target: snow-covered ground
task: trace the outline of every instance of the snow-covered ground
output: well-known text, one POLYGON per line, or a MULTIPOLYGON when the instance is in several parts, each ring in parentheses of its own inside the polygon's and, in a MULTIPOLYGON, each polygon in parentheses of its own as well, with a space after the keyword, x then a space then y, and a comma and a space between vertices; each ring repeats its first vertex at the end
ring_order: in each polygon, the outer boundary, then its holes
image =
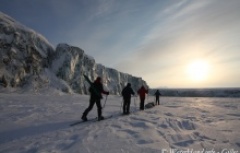
MULTIPOLYGON (((79 120, 84 110, 88 105, 89 95, 79 95, 75 94, 71 95, 59 94, 50 95, 16 94, 0 94, 0 152, 3 153, 128 153, 142 153, 161 152, 168 153, 184 151, 189 151, 188 153, 194 153, 190 151, 212 151, 211 153, 240 153, 240 98, 197 98, 161 97, 161 105, 144 111, 138 111, 139 102, 138 98, 132 98, 131 115, 125 116, 120 116, 120 108, 122 100, 120 96, 108 96, 107 102, 103 112, 104 116, 113 115, 113 118, 99 122, 88 122, 71 127, 69 125, 79 120)), ((88 118, 96 118, 96 106, 89 114, 88 118)), ((152 102, 154 98, 149 96, 145 101, 152 102)), ((105 99, 101 101, 104 103, 105 99)))

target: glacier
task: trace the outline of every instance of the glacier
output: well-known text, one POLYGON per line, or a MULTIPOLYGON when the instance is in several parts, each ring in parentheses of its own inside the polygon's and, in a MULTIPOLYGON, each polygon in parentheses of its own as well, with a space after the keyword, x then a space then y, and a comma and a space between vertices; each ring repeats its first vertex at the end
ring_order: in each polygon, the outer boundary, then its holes
POLYGON ((83 78, 83 74, 87 75, 92 81, 98 76, 102 77, 104 86, 105 89, 110 91, 111 94, 119 94, 124 86, 129 82, 132 84, 133 89, 137 90, 142 84, 148 88, 147 83, 140 77, 133 76, 130 74, 124 73, 97 63, 94 58, 86 54, 85 51, 78 47, 63 43, 58 44, 56 48, 50 43, 48 41, 45 37, 31 29, 23 25, 7 15, 1 12, 0 13, 0 91, 3 92, 7 91, 16 92, 48 92, 48 90, 58 90, 69 93, 88 94, 88 90, 89 86, 83 78))

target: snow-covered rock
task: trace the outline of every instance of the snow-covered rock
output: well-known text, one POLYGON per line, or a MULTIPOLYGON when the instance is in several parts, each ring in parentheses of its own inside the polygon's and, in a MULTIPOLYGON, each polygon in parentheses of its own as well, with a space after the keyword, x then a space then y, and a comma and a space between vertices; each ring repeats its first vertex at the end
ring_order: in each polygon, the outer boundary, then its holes
POLYGON ((129 82, 132 83, 133 89, 134 87, 136 91, 142 84, 147 86, 146 82, 140 78, 132 76, 104 66, 95 62, 94 58, 86 54, 82 49, 63 43, 58 45, 56 49, 41 35, 19 23, 12 18, 0 12, 0 86, 0 92, 10 87, 13 92, 12 88, 17 88, 24 91, 43 92, 47 92, 47 90, 59 90, 65 92, 74 92, 82 94, 87 94, 88 92, 89 84, 84 79, 83 74, 87 75, 92 81, 98 76, 103 78, 104 87, 113 94, 119 94, 124 86, 129 82))
POLYGON ((0 81, 2 81, 2 85, 15 87, 18 86, 23 86, 31 77, 35 75, 39 75, 42 70, 43 69, 49 66, 49 58, 54 51, 53 47, 44 37, 30 29, 22 25, 10 17, 0 12, 0 71, 0 81))
POLYGON ((77 47, 71 46, 67 44, 59 44, 56 49, 57 50, 53 56, 52 67, 53 72, 60 78, 66 81, 76 93, 88 93, 88 89, 89 85, 84 80, 83 74, 87 75, 92 81, 98 76, 102 77, 103 83, 106 89, 110 91, 113 94, 119 94, 125 85, 130 82, 136 91, 142 84, 147 86, 146 82, 140 78, 132 76, 132 75, 120 72, 114 69, 105 67, 101 64, 97 64, 93 58, 85 54, 83 50, 77 47))

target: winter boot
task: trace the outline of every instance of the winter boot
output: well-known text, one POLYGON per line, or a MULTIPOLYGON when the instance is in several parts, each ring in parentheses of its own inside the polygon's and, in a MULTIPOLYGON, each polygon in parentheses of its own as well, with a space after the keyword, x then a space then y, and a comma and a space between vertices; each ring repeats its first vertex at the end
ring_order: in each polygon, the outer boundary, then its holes
POLYGON ((105 117, 102 116, 98 117, 98 121, 104 120, 104 118, 105 117))
POLYGON ((80 118, 84 121, 88 121, 87 117, 84 115, 80 118))

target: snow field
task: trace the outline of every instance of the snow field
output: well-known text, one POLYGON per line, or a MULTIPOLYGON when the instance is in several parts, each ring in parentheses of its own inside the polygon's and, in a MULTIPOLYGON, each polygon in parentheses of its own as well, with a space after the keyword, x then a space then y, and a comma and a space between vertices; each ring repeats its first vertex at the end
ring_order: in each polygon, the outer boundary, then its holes
MULTIPOLYGON (((151 152, 156 153, 163 152, 191 150, 195 151, 210 150, 218 151, 231 150, 240 151, 240 132, 239 128, 240 122, 240 98, 199 98, 161 97, 160 100, 161 105, 144 111, 138 111, 139 99, 133 96, 131 106, 132 113, 127 116, 120 116, 120 110, 122 99, 120 96, 108 96, 105 108, 103 110, 103 116, 113 115, 113 118, 99 122, 88 122, 71 127, 69 125, 79 120, 83 112, 88 105, 89 95, 79 95, 75 94, 71 95, 63 94, 42 95, 22 94, 0 94, 0 153, 41 153, 45 152, 60 153, 73 153, 77 152, 82 153, 113 153, 134 152, 147 153, 151 152)), ((97 114, 96 105, 88 115, 88 118, 95 118, 97 114)), ((154 101, 154 97, 149 96, 146 100, 148 103, 154 101)), ((102 104, 104 104, 106 96, 102 100, 102 104)))

